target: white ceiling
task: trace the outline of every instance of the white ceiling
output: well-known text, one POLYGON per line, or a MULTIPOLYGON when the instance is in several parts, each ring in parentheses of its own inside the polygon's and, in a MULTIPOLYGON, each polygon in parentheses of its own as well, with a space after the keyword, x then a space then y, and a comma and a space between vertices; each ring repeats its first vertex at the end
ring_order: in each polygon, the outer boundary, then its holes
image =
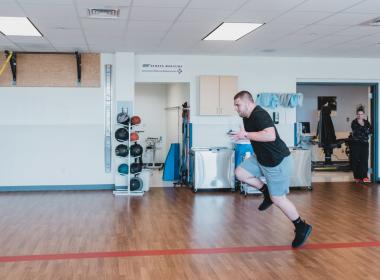
POLYGON ((380 0, 123 0, 0 0, 0 16, 27 16, 43 34, 43 38, 11 36, 6 37, 0 34, 0 49, 4 50, 42 52, 108 52, 125 51, 140 54, 189 54, 222 55, 277 56, 349 57, 380 57, 380 27, 364 26, 359 24, 380 16, 380 0), (264 26, 235 42, 216 41, 201 41, 204 37, 222 22, 265 22, 264 26), (120 19, 95 19, 87 17, 87 8, 120 8, 120 19))

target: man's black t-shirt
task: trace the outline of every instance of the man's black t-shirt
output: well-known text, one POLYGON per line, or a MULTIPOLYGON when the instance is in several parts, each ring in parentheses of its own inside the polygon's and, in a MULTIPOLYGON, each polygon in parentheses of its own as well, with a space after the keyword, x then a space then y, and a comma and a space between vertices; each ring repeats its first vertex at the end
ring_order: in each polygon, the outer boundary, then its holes
POLYGON ((243 118, 244 127, 247 132, 256 132, 261 131, 269 127, 275 127, 276 139, 270 142, 266 142, 250 141, 259 163, 264 166, 272 167, 276 166, 281 163, 284 157, 285 157, 291 154, 285 143, 281 139, 278 134, 277 130, 269 114, 264 109, 257 105, 252 112, 249 118, 243 118))

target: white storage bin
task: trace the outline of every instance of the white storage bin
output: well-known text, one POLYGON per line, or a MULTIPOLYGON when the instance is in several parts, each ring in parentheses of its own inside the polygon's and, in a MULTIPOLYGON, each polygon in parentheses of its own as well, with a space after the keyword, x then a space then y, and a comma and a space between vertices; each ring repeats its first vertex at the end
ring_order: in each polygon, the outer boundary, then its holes
POLYGON ((143 183, 143 191, 149 191, 150 185, 150 178, 152 175, 152 171, 149 169, 143 169, 140 174, 140 178, 142 179, 143 183))

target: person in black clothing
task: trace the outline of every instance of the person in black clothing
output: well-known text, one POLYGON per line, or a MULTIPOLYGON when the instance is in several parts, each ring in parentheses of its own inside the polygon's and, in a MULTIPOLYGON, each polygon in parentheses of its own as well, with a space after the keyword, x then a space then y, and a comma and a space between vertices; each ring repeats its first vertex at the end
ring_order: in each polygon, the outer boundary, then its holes
POLYGON ((367 120, 365 114, 364 107, 361 105, 359 105, 356 111, 356 119, 352 121, 351 125, 352 131, 352 135, 350 141, 351 165, 353 172, 355 182, 368 182, 370 181, 367 176, 368 168, 369 146, 369 137, 372 132, 371 124, 367 120))
POLYGON ((241 91, 235 95, 234 100, 235 109, 243 120, 244 127, 237 132, 232 132, 232 139, 236 141, 245 139, 250 141, 254 151, 254 155, 245 160, 236 168, 235 173, 236 177, 242 182, 246 183, 260 190, 264 195, 264 199, 259 208, 260 211, 266 210, 273 204, 277 206, 293 223, 295 227, 295 237, 292 243, 293 248, 299 247, 306 241, 312 230, 312 226, 301 219, 295 206, 285 195, 289 192, 290 178, 293 168, 293 160, 289 150, 280 137, 269 114, 262 108, 255 104, 251 94, 247 91, 241 91), (265 176, 266 184, 260 179, 265 176))

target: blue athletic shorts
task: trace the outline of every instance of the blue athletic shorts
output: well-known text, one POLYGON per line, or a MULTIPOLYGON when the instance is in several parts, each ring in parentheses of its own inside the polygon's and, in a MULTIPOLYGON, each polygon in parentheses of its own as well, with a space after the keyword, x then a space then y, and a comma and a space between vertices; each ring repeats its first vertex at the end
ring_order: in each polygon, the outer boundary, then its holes
POLYGON ((271 167, 267 167, 259 164, 255 155, 252 156, 243 161, 239 166, 244 169, 255 177, 259 178, 261 177, 265 177, 266 181, 269 191, 272 196, 281 196, 289 193, 290 180, 293 170, 293 160, 292 155, 285 157, 278 166, 271 167))

